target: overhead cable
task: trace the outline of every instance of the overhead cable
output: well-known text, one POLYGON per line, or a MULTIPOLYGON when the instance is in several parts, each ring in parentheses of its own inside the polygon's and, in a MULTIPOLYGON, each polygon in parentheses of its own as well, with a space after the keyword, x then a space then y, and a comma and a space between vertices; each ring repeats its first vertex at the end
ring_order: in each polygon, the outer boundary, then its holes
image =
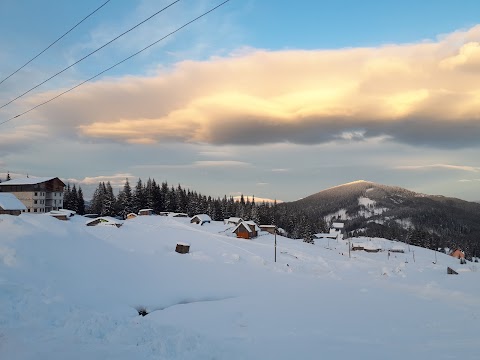
POLYGON ((217 9, 225 4, 231 0, 226 0, 200 15, 186 23, 159 39, 126 58, 120 61, 106 69, 89 78, 74 86, 39 104, 15 116, 1 122, 0 121, 0 126, 22 116, 38 108, 51 102, 67 93, 68 93, 88 82, 98 77, 108 71, 127 61, 160 42, 174 34, 203 17, 217 9))
POLYGON ((25 95, 29 93, 40 86, 51 80, 62 73, 71 68, 79 63, 102 49, 115 41, 133 30, 146 22, 167 9, 181 0, 176 0, 155 13, 121 34, 114 38, 95 50, 86 55, 60 71, 51 76, 45 80, 26 91, 8 102, 0 106, 0 110, 1 109, 7 106, 25 95))
POLYGON ((112 0, 107 0, 101 5, 96 9, 85 17, 66 32, 49 45, 39 53, 32 58, 23 65, 9 75, 7 77, 0 81, 0 85, 25 67, 40 56, 73 30, 87 19, 92 15, 94 14, 103 7, 109 2, 112 0))

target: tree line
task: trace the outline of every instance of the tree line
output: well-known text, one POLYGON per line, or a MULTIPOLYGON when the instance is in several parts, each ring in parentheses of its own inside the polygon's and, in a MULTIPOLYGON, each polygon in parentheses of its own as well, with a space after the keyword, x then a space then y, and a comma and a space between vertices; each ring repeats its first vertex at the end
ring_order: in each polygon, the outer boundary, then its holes
POLYGON ((323 220, 312 219, 302 212, 286 212, 286 208, 275 203, 261 202, 256 202, 254 197, 250 198, 241 195, 239 199, 225 196, 216 198, 204 195, 198 192, 182 188, 181 185, 171 186, 166 182, 158 183, 153 179, 149 178, 146 182, 139 178, 133 189, 127 179, 116 196, 110 182, 100 182, 86 211, 103 216, 114 216, 124 218, 130 213, 137 213, 142 209, 152 209, 155 213, 168 212, 186 213, 189 217, 199 214, 206 214, 216 221, 221 221, 230 217, 239 217, 245 220, 251 220, 258 224, 274 224, 278 226, 284 235, 313 243, 314 233, 325 231, 327 226, 323 220))

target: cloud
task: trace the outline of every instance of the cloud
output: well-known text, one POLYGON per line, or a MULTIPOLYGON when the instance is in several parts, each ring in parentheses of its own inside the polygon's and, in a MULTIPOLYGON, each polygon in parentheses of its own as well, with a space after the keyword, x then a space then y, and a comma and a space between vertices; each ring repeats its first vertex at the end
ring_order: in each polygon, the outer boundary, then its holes
POLYGON ((461 171, 474 172, 478 172, 480 171, 480 167, 464 166, 460 165, 440 164, 431 164, 429 165, 417 165, 399 166, 395 167, 395 169, 406 170, 422 170, 439 169, 454 170, 461 171))
POLYGON ((250 166, 252 165, 246 162, 238 161, 227 160, 225 161, 215 161, 209 160, 211 161, 196 161, 193 166, 200 167, 245 167, 250 166))
POLYGON ((270 170, 273 172, 289 172, 290 170, 291 169, 283 168, 275 168, 270 170))
MULTIPOLYGON (((259 144, 287 142, 301 144, 318 144, 337 140, 354 141, 375 138, 421 146, 462 148, 479 145, 480 127, 480 25, 464 31, 459 31, 443 36, 435 41, 367 48, 355 48, 332 50, 288 50, 282 51, 250 50, 202 61, 182 61, 169 68, 159 68, 158 73, 152 76, 105 79, 87 85, 40 109, 37 114, 55 131, 85 139, 103 139, 109 141, 143 144, 171 142, 187 142, 205 144, 259 144)), ((30 104, 35 104, 53 94, 47 93, 29 99, 30 104)))
POLYGON ((460 180, 458 181, 460 182, 480 182, 480 179, 462 179, 460 180))
POLYGON ((83 185, 96 185, 101 182, 106 182, 104 183, 110 182, 113 187, 119 187, 124 185, 127 178, 131 182, 134 178, 133 174, 125 173, 119 173, 121 174, 107 175, 103 175, 92 177, 86 177, 83 179, 65 179, 66 183, 67 182, 83 185))

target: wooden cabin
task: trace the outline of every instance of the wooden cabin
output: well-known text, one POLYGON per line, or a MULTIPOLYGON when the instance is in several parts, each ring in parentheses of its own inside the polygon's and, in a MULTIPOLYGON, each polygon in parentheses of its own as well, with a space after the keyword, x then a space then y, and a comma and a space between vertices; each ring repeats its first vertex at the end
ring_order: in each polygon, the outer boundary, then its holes
POLYGON ((275 234, 276 226, 274 225, 259 225, 261 231, 265 231, 271 234, 275 234))
POLYGON ((65 221, 70 219, 68 213, 63 212, 59 211, 51 211, 47 213, 46 214, 51 216, 59 220, 65 221))
POLYGON ((193 223, 202 225, 205 223, 210 223, 211 221, 211 219, 209 215, 205 214, 200 214, 193 216, 190 221, 190 223, 193 223))
POLYGON ((100 217, 98 218, 89 220, 84 224, 87 226, 107 225, 114 226, 118 228, 122 226, 124 224, 123 223, 113 218, 109 217, 100 217))
POLYGON ((241 219, 243 218, 237 217, 231 217, 227 219, 224 219, 224 223, 228 225, 237 225, 245 220, 241 219))
POLYGON ((231 232, 236 234, 237 238, 250 239, 256 236, 249 225, 244 222, 240 222, 231 232))
POLYGON ((458 249, 455 249, 450 252, 450 256, 454 257, 458 259, 464 259, 465 257, 465 255, 463 251, 457 248, 458 249))
POLYGON ((154 215, 154 213, 153 209, 141 209, 140 211, 139 209, 138 215, 141 216, 147 216, 154 215))
POLYGON ((133 213, 130 213, 126 215, 126 219, 132 219, 137 217, 137 214, 133 213))

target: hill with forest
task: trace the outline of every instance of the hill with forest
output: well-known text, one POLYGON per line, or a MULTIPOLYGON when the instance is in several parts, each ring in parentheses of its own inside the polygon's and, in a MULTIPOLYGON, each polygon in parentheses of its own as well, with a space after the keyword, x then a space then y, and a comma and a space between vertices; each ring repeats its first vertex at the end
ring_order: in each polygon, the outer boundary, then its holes
POLYGON ((285 208, 278 213, 283 214, 303 213, 307 223, 324 219, 326 227, 333 220, 341 220, 345 222, 345 229, 349 236, 377 236, 393 239, 397 239, 417 245, 432 249, 460 247, 470 256, 478 255, 480 251, 480 204, 449 197, 417 193, 400 187, 389 186, 361 180, 330 188, 296 201, 279 205, 285 208))

